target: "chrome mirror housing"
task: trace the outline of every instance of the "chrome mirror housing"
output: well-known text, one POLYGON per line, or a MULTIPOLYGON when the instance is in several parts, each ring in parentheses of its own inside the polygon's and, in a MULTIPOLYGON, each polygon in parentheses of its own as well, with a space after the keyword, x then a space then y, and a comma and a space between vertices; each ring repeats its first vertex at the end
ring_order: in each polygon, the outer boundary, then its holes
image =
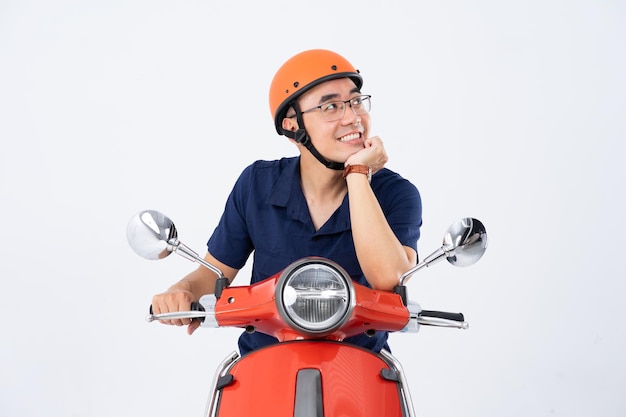
POLYGON ((485 226, 478 219, 466 217, 459 220, 451 225, 445 233, 442 246, 404 274, 400 279, 400 285, 404 285, 411 275, 423 267, 427 267, 439 261, 445 257, 451 265, 460 267, 464 267, 472 265, 478 261, 486 251, 487 245, 487 235, 485 226))

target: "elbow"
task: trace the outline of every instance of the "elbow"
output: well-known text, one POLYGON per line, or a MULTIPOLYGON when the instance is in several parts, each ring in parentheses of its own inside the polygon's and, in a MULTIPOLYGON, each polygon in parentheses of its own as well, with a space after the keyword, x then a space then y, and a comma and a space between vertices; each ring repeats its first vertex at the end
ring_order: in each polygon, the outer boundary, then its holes
POLYGON ((369 283, 372 289, 379 291, 393 291, 395 287, 399 284, 401 274, 377 274, 375 279, 368 279, 368 283, 369 283))
POLYGON ((396 281, 396 283, 392 285, 387 283, 385 283, 381 285, 372 285, 372 288, 375 290, 380 291, 393 292, 398 283, 396 281))

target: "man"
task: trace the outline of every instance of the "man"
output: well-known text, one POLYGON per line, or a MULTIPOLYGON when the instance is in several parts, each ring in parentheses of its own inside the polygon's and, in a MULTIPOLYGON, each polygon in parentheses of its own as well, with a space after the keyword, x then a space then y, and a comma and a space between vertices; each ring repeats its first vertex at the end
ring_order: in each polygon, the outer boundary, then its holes
MULTIPOLYGON (((417 242, 421 225, 421 199, 416 186, 384 167, 388 158, 379 136, 370 137, 370 96, 360 93, 363 81, 359 72, 342 56, 327 50, 310 50, 299 53, 283 64, 274 77, 270 89, 270 107, 278 133, 286 136, 300 150, 300 156, 271 161, 256 161, 244 170, 234 186, 219 224, 208 242, 205 260, 218 267, 231 282, 253 252, 254 256, 251 282, 258 282, 275 274, 292 262, 306 256, 322 256, 337 262, 359 283, 381 290, 391 290, 396 286, 401 275, 417 263, 417 242)), ((201 265, 162 294, 154 296, 152 304, 155 313, 185 310, 202 295, 214 292, 216 275, 201 265)), ((239 340, 241 354, 275 342, 275 338, 258 332, 251 334, 243 333, 239 340)), ((345 340, 376 351, 388 349, 386 332, 379 332, 374 336, 358 335, 345 340)), ((164 324, 188 325, 188 334, 192 334, 199 325, 197 320, 163 320, 164 324)))

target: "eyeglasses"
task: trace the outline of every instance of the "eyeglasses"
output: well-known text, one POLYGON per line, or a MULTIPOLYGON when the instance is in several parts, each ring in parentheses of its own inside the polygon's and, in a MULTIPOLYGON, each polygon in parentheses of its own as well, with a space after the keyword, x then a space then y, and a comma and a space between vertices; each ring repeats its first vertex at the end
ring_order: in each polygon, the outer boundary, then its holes
POLYGON ((366 114, 370 111, 371 105, 371 95, 360 95, 344 101, 332 101, 306 110, 301 112, 302 114, 314 111, 319 110, 324 120, 329 122, 338 120, 344 117, 346 108, 346 104, 349 104, 352 110, 358 115, 366 114))

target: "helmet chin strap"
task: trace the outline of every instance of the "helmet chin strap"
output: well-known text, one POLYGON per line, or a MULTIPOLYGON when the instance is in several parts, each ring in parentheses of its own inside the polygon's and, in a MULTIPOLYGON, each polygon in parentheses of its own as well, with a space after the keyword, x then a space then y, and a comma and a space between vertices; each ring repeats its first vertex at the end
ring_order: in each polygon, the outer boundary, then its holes
POLYGON ((304 123, 302 115, 296 103, 293 103, 292 107, 296 110, 296 115, 299 126, 303 126, 294 132, 283 129, 283 133, 288 137, 293 139, 298 143, 302 144, 305 148, 309 150, 314 157, 327 168, 335 170, 344 170, 344 163, 337 162, 328 160, 322 156, 318 150, 314 146, 309 136, 304 127, 304 123))

